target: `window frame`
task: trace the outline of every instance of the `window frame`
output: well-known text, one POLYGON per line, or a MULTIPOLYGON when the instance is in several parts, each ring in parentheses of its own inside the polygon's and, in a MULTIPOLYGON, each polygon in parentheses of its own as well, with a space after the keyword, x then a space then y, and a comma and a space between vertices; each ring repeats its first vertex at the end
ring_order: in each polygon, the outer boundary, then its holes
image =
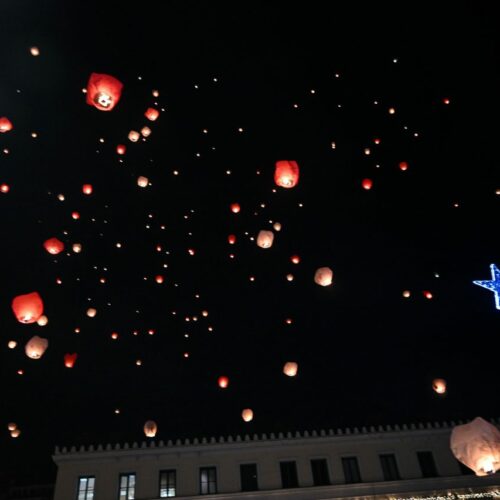
POLYGON ((430 450, 417 450, 416 453, 417 456, 417 460, 419 464, 420 470, 422 474, 422 478, 427 478, 440 477, 439 471, 437 465, 434 455, 434 453, 430 450), (430 475, 428 476, 424 475, 424 473, 419 456, 424 453, 429 454, 431 456, 434 468, 435 474, 436 475, 430 475))
POLYGON ((345 456, 341 456, 341 461, 345 484, 358 484, 363 482, 361 471, 358 458, 356 455, 343 455, 345 456), (360 481, 348 481, 345 464, 347 463, 347 460, 353 460, 356 465, 356 469, 359 480, 360 481))
POLYGON ((217 468, 216 466, 201 466, 203 467, 199 467, 199 487, 200 495, 205 495, 216 494, 218 493, 217 468), (207 483, 207 492, 202 492, 202 471, 204 471, 205 469, 208 473, 208 478, 209 476, 209 471, 213 470, 215 479, 213 482, 215 483, 215 491, 211 491, 210 488, 211 481, 208 479, 206 485, 207 483))
POLYGON ((279 461, 280 473, 281 482, 282 486, 282 489, 287 489, 296 488, 300 487, 300 483, 298 475, 297 460, 293 459, 284 459, 286 460, 281 460, 279 461), (283 475, 282 464, 292 464, 294 465, 294 469, 296 485, 295 485, 289 486, 291 485, 285 486, 284 484, 283 475))
POLYGON ((240 483, 241 491, 244 492, 259 491, 259 470, 258 463, 256 462, 241 462, 240 464, 239 462, 240 474, 240 483), (255 470, 256 476, 255 480, 256 484, 256 488, 254 489, 243 489, 242 472, 241 474, 242 467, 247 466, 251 466, 251 465, 255 466, 255 470))
POLYGON ((330 466, 329 461, 327 457, 317 457, 309 459, 311 469, 311 473, 313 481, 313 485, 316 486, 325 486, 330 485, 332 484, 330 466), (312 463, 315 462, 320 462, 318 461, 322 461, 326 463, 326 465, 327 483, 323 484, 316 484, 314 477, 313 467, 312 463))
POLYGON ((384 479, 384 481, 397 481, 402 479, 401 477, 400 470, 397 458, 395 452, 385 452, 383 453, 378 453, 379 461, 384 479), (389 472, 389 469, 384 468, 383 459, 387 459, 392 458, 395 469, 396 477, 392 477, 390 478, 386 477, 386 471, 389 472))
POLYGON ((126 499, 124 500, 128 500, 130 487, 130 477, 133 476, 134 478, 134 484, 133 499, 135 500, 135 496, 136 482, 136 473, 134 472, 128 472, 124 473, 120 473, 119 475, 118 492, 118 500, 122 500, 121 497, 121 491, 122 487, 121 485, 123 476, 127 478, 126 495, 126 499))
POLYGON ((92 497, 88 499, 88 485, 85 492, 85 499, 83 500, 92 500, 94 499, 95 491, 95 479, 96 479, 95 475, 81 475, 77 477, 79 478, 78 479, 76 497, 77 500, 79 500, 80 494, 81 493, 80 488, 81 480, 84 479, 88 479, 86 480, 92 479, 94 480, 92 492, 92 497))
POLYGON ((177 496, 177 471, 174 467, 169 469, 163 469, 159 470, 158 479, 159 477, 159 488, 158 490, 159 498, 172 498, 177 496), (168 495, 169 486, 168 477, 169 472, 174 474, 174 484, 173 488, 174 492, 174 495, 168 495), (166 485, 167 495, 165 496, 161 496, 162 488, 162 474, 167 474, 167 481, 166 485))

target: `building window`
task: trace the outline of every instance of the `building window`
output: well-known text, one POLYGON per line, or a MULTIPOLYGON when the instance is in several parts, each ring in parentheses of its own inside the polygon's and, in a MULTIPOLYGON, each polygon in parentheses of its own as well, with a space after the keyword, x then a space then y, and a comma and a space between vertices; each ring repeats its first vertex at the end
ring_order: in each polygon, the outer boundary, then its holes
POLYGON ((171 497, 176 497, 176 470, 166 470, 164 471, 160 471, 160 498, 171 497))
POLYGON ((296 465, 296 461, 289 461, 285 462, 280 462, 280 466, 282 485, 283 488, 293 488, 298 487, 298 478, 296 465))
POLYGON ((119 490, 119 500, 135 500, 135 473, 128 473, 120 475, 119 490))
POLYGON ((417 456, 422 474, 422 477, 426 478, 429 477, 437 477, 438 475, 435 463, 432 452, 428 451, 424 451, 420 452, 417 452, 417 456))
POLYGON ((311 466, 313 478, 314 485, 317 486, 329 485, 330 481, 328 469, 328 464, 326 459, 312 459, 311 462, 311 466))
POLYGON ((400 478, 395 456, 394 454, 383 454, 379 456, 383 472, 384 480, 388 481, 399 480, 400 478))
POLYGON ((95 478, 94 476, 79 477, 78 487, 78 491, 77 500, 93 500, 94 496, 95 478))
POLYGON ((241 464, 240 467, 241 487, 242 491, 254 491, 258 490, 257 468, 256 464, 241 464))
POLYGON ((217 493, 217 486, 216 467, 205 467, 200 469, 200 494, 204 495, 206 494, 217 493))
POLYGON ((361 482, 361 477, 359 469, 358 462, 356 457, 342 457, 342 464, 346 483, 356 483, 361 482))

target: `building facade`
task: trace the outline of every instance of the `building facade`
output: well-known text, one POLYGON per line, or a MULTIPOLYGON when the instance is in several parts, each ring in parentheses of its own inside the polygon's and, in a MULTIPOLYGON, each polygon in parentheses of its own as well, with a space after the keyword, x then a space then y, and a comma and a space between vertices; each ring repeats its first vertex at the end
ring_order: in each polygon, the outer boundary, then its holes
MULTIPOLYGON (((453 500, 473 498, 500 498, 500 474, 477 477, 454 458, 449 447, 450 432, 455 423, 440 423, 331 430, 315 432, 234 436, 177 441, 153 441, 129 444, 56 449, 53 458, 58 467, 54 500, 153 500, 170 497, 220 499, 326 500, 342 498, 402 500, 453 500)), ((491 421, 498 426, 499 420, 491 421)))

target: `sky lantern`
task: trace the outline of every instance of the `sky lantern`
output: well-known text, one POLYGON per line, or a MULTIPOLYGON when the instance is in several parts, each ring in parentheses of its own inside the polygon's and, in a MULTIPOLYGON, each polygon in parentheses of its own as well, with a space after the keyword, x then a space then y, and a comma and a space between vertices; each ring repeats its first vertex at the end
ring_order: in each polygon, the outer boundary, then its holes
POLYGON ((43 315, 37 320, 37 324, 42 327, 47 325, 48 324, 48 320, 47 316, 43 315))
POLYGON ((292 188, 297 185, 299 178, 299 167, 296 161, 281 160, 283 161, 277 161, 275 165, 275 169, 274 178, 276 185, 285 188, 292 188))
POLYGON ((164 277, 161 275, 157 275, 155 278, 156 283, 161 284, 164 282, 164 277))
POLYGON ((438 394, 444 394, 446 393, 447 385, 445 380, 440 378, 438 378, 433 380, 432 385, 433 390, 438 394))
POLYGON ((274 234, 272 231, 262 230, 258 233, 257 241, 257 245, 261 248, 266 249, 271 247, 273 243, 274 238, 274 234))
POLYGON ((240 205, 237 203, 232 203, 230 206, 231 211, 234 213, 239 213, 241 209, 240 205))
POLYGON ((404 298, 409 298, 411 294, 412 293, 408 290, 404 290, 402 294, 404 298))
POLYGON ((149 180, 147 177, 143 176, 139 176, 137 179, 137 185, 140 187, 144 188, 148 186, 149 180))
POLYGON ((68 353, 64 355, 64 363, 65 367, 69 368, 73 368, 78 356, 78 354, 76 353, 70 354, 68 353))
POLYGON ((13 431, 14 430, 17 428, 17 424, 15 423, 9 423, 7 427, 9 431, 13 431))
POLYGON ((364 178, 362 182, 362 186, 365 190, 369 190, 371 189, 373 185, 373 181, 371 179, 367 178, 364 178))
POLYGON ((423 294, 426 299, 430 299, 429 300, 433 298, 433 296, 431 292, 427 290, 423 291, 423 294))
POLYGON ((286 362, 283 368, 283 373, 288 376, 292 377, 296 376, 298 369, 298 364, 295 362, 286 362))
POLYGON ((97 312, 98 311, 94 308, 88 308, 86 313, 88 317, 93 318, 96 316, 97 312))
POLYGON ((152 131, 149 127, 145 126, 141 129, 141 135, 146 138, 150 136, 152 132, 152 131))
POLYGON ((253 420, 253 411, 250 409, 244 409, 242 412, 242 418, 245 422, 249 422, 253 420))
POLYGON ((93 186, 90 184, 84 184, 82 187, 82 191, 85 195, 89 195, 92 194, 93 190, 93 186))
POLYGON ((234 234, 230 234, 228 237, 228 243, 232 245, 236 243, 236 236, 234 234))
POLYGON ((21 433, 20 429, 17 428, 11 431, 10 430, 10 434, 12 438, 18 438, 21 433))
POLYGON ((72 246, 72 249, 74 253, 81 253, 82 249, 82 244, 78 243, 74 243, 72 246))
POLYGON ((48 346, 48 340, 37 336, 34 336, 29 340, 25 346, 25 352, 28 357, 32 359, 40 359, 44 353, 48 346))
POLYGON ((151 107, 146 110, 145 115, 146 118, 151 121, 156 121, 159 116, 159 111, 156 109, 151 107))
POLYGON ((226 376, 220 376, 218 379, 218 383, 219 387, 224 389, 228 387, 229 383, 229 378, 226 376))
POLYGON ((158 428, 156 422, 152 421, 153 420, 148 420, 144 425, 144 432, 147 438, 148 437, 155 437, 158 428))
POLYGON ((273 225, 273 229, 278 232, 281 231, 282 227, 282 224, 279 222, 275 222, 273 225))
POLYGON ((40 296, 36 291, 28 294, 18 296, 13 299, 12 304, 12 309, 18 321, 27 324, 36 322, 43 314, 44 307, 43 302, 40 296))
POLYGON ((399 167, 401 171, 406 171, 408 168, 408 163, 405 161, 403 161, 399 163, 399 167))
POLYGON ((80 216, 79 212, 75 211, 74 210, 71 215, 74 220, 78 220, 80 217, 80 216))
POLYGON ((34 46, 33 45, 30 49, 30 52, 32 56, 36 57, 40 55, 40 51, 38 47, 34 46))
POLYGON ((493 425, 480 417, 476 417, 472 422, 454 427, 451 433, 450 440, 450 448, 455 457, 462 463, 474 471, 477 476, 483 476, 493 474, 500 469, 500 431, 493 425))
POLYGON ((51 239, 46 240, 43 245, 47 252, 53 255, 57 255, 58 254, 64 250, 64 243, 59 240, 60 239, 54 238, 49 238, 51 239))
POLYGON ((0 133, 4 133, 8 132, 12 130, 13 126, 12 122, 6 117, 0 117, 0 133))
POLYGON ((17 342, 13 340, 10 340, 7 345, 9 349, 13 349, 17 346, 17 342))
POLYGON ((131 130, 128 135, 128 139, 132 142, 137 142, 140 138, 140 133, 134 130, 131 130))
POLYGON ((0 192, 3 193, 8 193, 10 189, 10 186, 8 184, 4 183, 3 182, 0 186, 0 192))
POLYGON ((321 286, 328 286, 332 284, 333 280, 333 271, 328 267, 321 267, 316 270, 314 278, 315 283, 321 286))
POLYGON ((297 255, 292 255, 290 259, 293 264, 299 264, 300 262, 300 257, 297 255))
POLYGON ((116 150, 117 154, 122 155, 124 155, 126 152, 126 146, 122 144, 118 144, 120 145, 117 145, 116 150))
POLYGON ((123 86, 121 82, 112 76, 105 74, 92 73, 87 86, 86 100, 87 104, 91 105, 102 111, 111 111, 116 105, 120 99, 123 86))

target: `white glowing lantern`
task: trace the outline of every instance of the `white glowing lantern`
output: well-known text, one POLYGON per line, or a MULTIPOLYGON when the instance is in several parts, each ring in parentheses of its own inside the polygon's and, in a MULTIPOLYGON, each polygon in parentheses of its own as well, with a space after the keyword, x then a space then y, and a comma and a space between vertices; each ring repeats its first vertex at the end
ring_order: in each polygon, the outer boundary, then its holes
POLYGON ((274 230, 278 232, 281 231, 282 227, 281 223, 277 222, 276 221, 273 225, 274 230))
POLYGON ((321 286, 328 286, 332 284, 333 280, 333 271, 328 267, 320 267, 322 268, 317 269, 315 273, 314 279, 315 283, 321 286))
POLYGON ((155 437, 155 436, 157 432, 157 425, 154 421, 150 420, 144 424, 144 432, 147 437, 155 437))
POLYGON ((148 178, 143 176, 139 176, 137 180, 137 185, 140 187, 144 188, 148 186, 149 180, 148 178))
POLYGON ((11 431, 15 430, 17 428, 17 424, 15 423, 9 423, 8 426, 8 430, 11 431))
POLYGON ((445 380, 440 378, 438 378, 433 380, 432 385, 433 390, 438 394, 445 394, 447 389, 447 385, 445 380))
POLYGON ((152 132, 150 128, 146 126, 141 129, 141 135, 145 138, 149 137, 150 136, 152 132))
POLYGON ((253 421, 253 411, 250 409, 244 409, 242 412, 242 419, 246 422, 250 422, 252 419, 253 421))
POLYGON ((13 349, 17 346, 17 342, 13 340, 12 340, 8 342, 8 345, 7 343, 9 349, 13 349))
POLYGON ((37 57, 35 56, 39 56, 40 52, 38 47, 34 46, 30 48, 30 52, 32 56, 37 57))
POLYGON ((89 308, 86 313, 88 317, 93 318, 96 316, 97 312, 98 311, 94 308, 89 308))
POLYGON ((81 253, 82 249, 82 245, 79 243, 75 243, 72 245, 72 249, 74 253, 81 253))
POLYGON ((131 130, 128 135, 128 139, 132 142, 137 142, 140 138, 140 133, 134 130, 131 130))
POLYGON ((283 368, 283 373, 288 376, 292 377, 296 376, 298 369, 298 364, 295 362, 286 362, 283 368))
POLYGON ((493 474, 500 469, 500 431, 494 426, 480 417, 476 417, 472 422, 454 427, 451 434, 450 441, 451 451, 458 460, 474 471, 476 475, 481 476, 493 474))
POLYGON ((257 245, 261 248, 266 249, 271 247, 273 243, 274 238, 274 234, 272 231, 262 230, 261 230, 258 235, 257 240, 257 245))
POLYGON ((37 336, 33 336, 27 343, 25 347, 25 352, 28 357, 32 359, 40 359, 44 353, 48 346, 48 340, 37 336))
POLYGON ((43 315, 37 320, 37 324, 40 326, 46 326, 48 324, 48 320, 47 316, 43 315))

